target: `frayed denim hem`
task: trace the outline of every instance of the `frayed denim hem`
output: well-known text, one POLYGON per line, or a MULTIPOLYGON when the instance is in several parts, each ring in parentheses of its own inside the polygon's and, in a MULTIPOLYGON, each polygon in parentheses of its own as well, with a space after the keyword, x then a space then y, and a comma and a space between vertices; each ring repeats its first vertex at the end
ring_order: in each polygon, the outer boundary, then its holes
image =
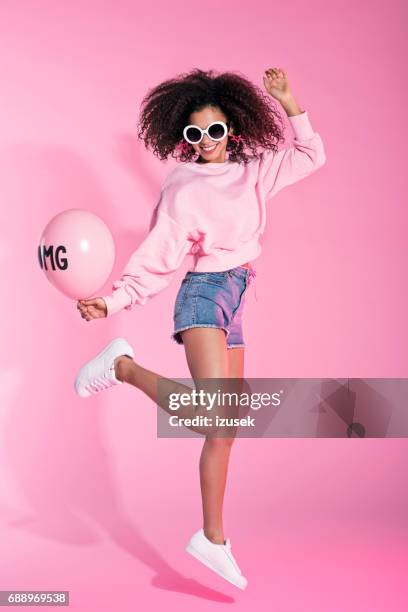
POLYGON ((170 338, 174 340, 175 342, 179 344, 183 344, 183 343, 180 336, 180 341, 177 337, 176 339, 176 334, 187 329, 198 327, 210 327, 215 328, 222 329, 226 332, 227 338, 231 330, 229 330, 222 326, 217 325, 213 324, 201 324, 197 323, 188 326, 176 329, 171 335, 170 338))
POLYGON ((230 344, 232 345, 227 345, 227 349, 238 348, 245 348, 245 344, 230 344))

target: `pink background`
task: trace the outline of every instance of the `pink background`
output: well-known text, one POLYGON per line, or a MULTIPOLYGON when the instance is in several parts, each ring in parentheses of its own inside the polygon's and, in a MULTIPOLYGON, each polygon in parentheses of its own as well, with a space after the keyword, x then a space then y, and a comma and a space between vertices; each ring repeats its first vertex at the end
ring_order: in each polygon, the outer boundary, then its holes
POLYGON ((157 439, 155 404, 128 385, 85 401, 74 394, 73 381, 79 367, 113 337, 123 335, 133 343, 140 364, 168 377, 188 377, 183 348, 171 341, 173 302, 188 259, 168 289, 142 308, 88 324, 80 318, 74 302, 59 294, 46 280, 38 265, 36 251, 42 230, 53 215, 72 206, 97 212, 109 225, 117 241, 118 257, 108 288, 147 231, 163 178, 176 162, 161 163, 135 139, 135 127, 142 95, 162 80, 195 67, 238 70, 262 87, 262 72, 273 65, 286 68, 296 98, 325 142, 328 163, 313 176, 288 188, 269 202, 269 221, 263 239, 263 253, 256 262, 258 302, 249 293, 246 311, 246 375, 256 377, 407 377, 408 297, 406 286, 407 236, 405 107, 406 5, 398 1, 251 3, 231 1, 202 3, 106 1, 64 2, 38 0, 19 3, 3 0, 1 6, 0 153, 1 209, 0 261, 2 278, 0 401, 0 589, 70 589, 72 611, 191 610, 223 609, 221 604, 234 604, 236 610, 275 610, 281 612, 401 611, 406 609, 407 525, 406 440, 286 439, 238 440, 233 448, 225 508, 225 530, 250 586, 241 593, 184 553, 184 545, 202 521, 197 465, 202 441, 157 439))

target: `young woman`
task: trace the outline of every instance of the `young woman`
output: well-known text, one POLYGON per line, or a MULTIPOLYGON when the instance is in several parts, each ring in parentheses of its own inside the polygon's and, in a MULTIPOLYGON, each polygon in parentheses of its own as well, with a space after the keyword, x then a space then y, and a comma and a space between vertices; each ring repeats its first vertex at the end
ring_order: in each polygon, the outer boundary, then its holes
MULTIPOLYGON (((242 379, 244 371, 244 342, 242 324, 245 292, 255 272, 251 264, 262 252, 259 239, 264 230, 266 219, 266 202, 285 186, 308 176, 325 163, 325 150, 319 134, 313 130, 307 112, 300 108, 291 91, 286 72, 279 68, 269 68, 263 75, 264 92, 238 73, 228 72, 217 75, 212 71, 195 70, 162 83, 148 92, 143 101, 138 137, 163 161, 170 155, 181 161, 169 174, 162 187, 153 227, 128 262, 119 281, 114 282, 112 295, 77 301, 77 307, 86 322, 141 305, 168 285, 187 254, 193 254, 194 263, 183 279, 175 301, 173 340, 184 346, 188 366, 196 387, 204 380, 242 379), (283 138, 283 120, 270 99, 278 100, 285 111, 294 134, 293 145, 279 150, 277 145, 283 138)), ((212 570, 241 589, 248 583, 232 554, 230 539, 224 536, 222 510, 230 451, 234 436, 215 436, 204 428, 196 428, 205 438, 199 464, 204 526, 191 537, 186 550, 212 570)), ((146 369, 135 359, 132 346, 123 338, 116 338, 79 370, 74 387, 82 398, 124 382, 137 387, 169 413, 168 394, 192 389, 146 369)), ((196 409, 185 407, 177 413, 179 417, 197 415, 196 409)))

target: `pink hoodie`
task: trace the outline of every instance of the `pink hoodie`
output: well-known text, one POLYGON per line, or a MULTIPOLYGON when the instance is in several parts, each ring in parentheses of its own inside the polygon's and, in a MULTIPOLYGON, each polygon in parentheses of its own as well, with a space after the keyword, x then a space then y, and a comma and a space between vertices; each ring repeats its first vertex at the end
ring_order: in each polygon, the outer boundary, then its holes
POLYGON ((192 271, 223 271, 256 259, 261 253, 260 236, 264 231, 266 220, 266 210, 265 203, 284 187, 305 178, 323 165, 326 160, 325 151, 320 135, 312 129, 307 110, 300 114, 288 117, 294 134, 293 144, 275 153, 271 150, 262 151, 261 159, 252 158, 248 164, 226 161, 222 163, 180 163, 167 176, 162 186, 155 225, 130 258, 123 271, 121 278, 113 283, 113 295, 104 297, 109 316, 124 308, 130 310, 136 304, 143 305, 153 296, 168 286, 175 272, 181 265, 186 254, 194 254, 192 271))

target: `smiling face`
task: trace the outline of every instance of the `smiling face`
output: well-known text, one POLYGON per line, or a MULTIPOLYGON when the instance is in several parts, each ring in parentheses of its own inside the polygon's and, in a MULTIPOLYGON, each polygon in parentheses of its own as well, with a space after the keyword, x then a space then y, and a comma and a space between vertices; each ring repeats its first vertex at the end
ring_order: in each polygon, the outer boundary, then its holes
MULTIPOLYGON (((228 133, 222 140, 216 142, 210 139, 206 133, 200 143, 191 145, 201 157, 196 161, 203 163, 211 162, 220 163, 226 161, 226 149, 228 141, 228 136, 234 134, 230 126, 228 133), (210 149, 205 148, 210 146, 210 149)), ((213 121, 223 121, 227 123, 228 119, 222 111, 217 107, 207 106, 201 110, 191 113, 188 120, 188 124, 193 124, 205 130, 213 121)))

